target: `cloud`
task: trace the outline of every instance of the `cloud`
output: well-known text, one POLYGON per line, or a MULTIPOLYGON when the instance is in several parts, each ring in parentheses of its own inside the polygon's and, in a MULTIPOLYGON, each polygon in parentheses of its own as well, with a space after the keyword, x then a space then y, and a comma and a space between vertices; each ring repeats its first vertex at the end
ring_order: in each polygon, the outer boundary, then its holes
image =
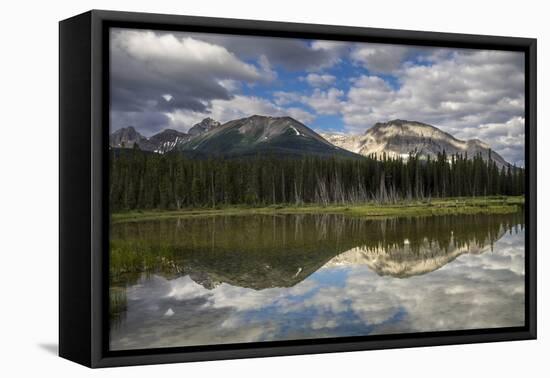
POLYGON ((333 41, 313 41, 289 38, 234 36, 210 34, 195 34, 196 38, 223 46, 228 50, 244 59, 256 59, 260 56, 264 56, 272 66, 280 67, 290 71, 316 71, 333 66, 340 61, 340 57, 346 53, 351 47, 352 43, 333 41))
POLYGON ((305 124, 309 124, 315 119, 315 115, 299 107, 284 107, 263 98, 254 96, 235 95, 234 97, 228 100, 212 100, 209 108, 204 112, 199 112, 182 110, 178 110, 168 115, 170 119, 170 125, 174 128, 185 131, 192 125, 207 117, 213 118, 223 123, 232 120, 251 116, 256 114, 260 115, 275 116, 290 116, 305 124))
POLYGON ((392 89, 382 78, 375 76, 362 76, 356 79, 348 94, 348 102, 351 108, 345 109, 344 116, 349 125, 368 127, 367 122, 380 121, 379 117, 389 118, 393 115, 402 114, 402 118, 410 118, 452 127, 476 126, 493 121, 505 122, 514 116, 523 115, 524 105, 523 89, 524 81, 523 71, 518 69, 515 63, 515 53, 507 53, 493 52, 498 62, 493 61, 487 52, 481 52, 488 59, 480 59, 474 54, 455 54, 452 59, 443 60, 431 66, 410 66, 403 69, 399 75, 400 88, 392 89), (507 54, 510 59, 502 61, 502 54, 507 54))
POLYGON ((216 119, 222 122, 226 122, 231 120, 250 116, 255 114, 273 116, 280 115, 284 113, 283 109, 273 104, 269 101, 261 97, 237 95, 230 100, 216 100, 212 101, 212 106, 209 113, 216 119))
POLYGON ((315 40, 311 42, 311 48, 315 51, 320 51, 324 52, 329 56, 332 63, 338 62, 342 56, 347 55, 352 48, 354 44, 346 42, 339 41, 321 40, 315 40))
POLYGON ((206 110, 212 100, 230 100, 237 82, 253 83, 272 79, 274 75, 265 59, 260 61, 258 66, 243 61, 222 46, 216 45, 184 35, 172 34, 160 34, 149 31, 125 30, 115 29, 111 35, 111 110, 119 114, 113 118, 115 128, 126 126, 139 118, 137 113, 142 113, 144 120, 136 122, 145 127, 145 119, 151 118, 150 114, 171 112, 184 109, 188 111, 202 112, 206 110))
POLYGON ((353 50, 350 55, 353 61, 364 66, 372 73, 389 73, 398 69, 401 65, 405 57, 411 52, 411 48, 406 46, 383 44, 358 44, 353 50))
POLYGON ((132 126, 145 135, 151 135, 160 131, 170 125, 170 114, 159 111, 151 110, 153 111, 123 111, 111 110, 110 115, 110 119, 111 125, 121 125, 117 127, 112 128, 114 129, 121 127, 132 126))
POLYGON ((255 66, 243 62, 224 47, 204 42, 188 36, 177 36, 173 34, 168 34, 160 36, 151 31, 138 31, 128 30, 115 32, 112 40, 113 48, 119 48, 138 61, 147 62, 152 70, 166 74, 195 72, 208 73, 213 77, 230 76, 245 80, 256 80, 260 78, 260 74, 255 66))
POLYGON ((118 30, 112 32, 111 51, 112 109, 140 111, 149 108, 160 108, 166 110, 181 108, 196 110, 205 109, 205 101, 217 98, 230 98, 226 88, 220 84, 220 80, 238 80, 253 82, 263 79, 262 73, 256 66, 243 62, 225 48, 188 37, 180 37, 170 34, 160 36, 150 31, 118 30), (171 102, 160 101, 165 94, 169 94, 173 97, 171 102))
POLYGON ((336 77, 332 75, 328 74, 322 74, 310 73, 305 77, 301 79, 305 80, 310 86, 315 87, 320 87, 329 86, 335 82, 336 81, 336 77))
POLYGON ((284 112, 291 117, 297 120, 306 125, 310 124, 315 120, 316 116, 316 115, 312 114, 312 113, 300 108, 296 107, 291 107, 284 109, 284 112))
POLYGON ((267 55, 261 55, 259 59, 258 58, 258 63, 261 68, 263 72, 262 78, 268 81, 272 81, 276 79, 277 77, 277 73, 276 71, 272 69, 272 66, 269 60, 266 56, 267 55))
POLYGON ((342 106, 341 99, 344 94, 342 90, 335 88, 331 88, 327 91, 323 91, 317 88, 313 92, 310 96, 303 96, 300 100, 315 110, 318 114, 327 115, 335 114, 340 111, 342 106))
POLYGON ((286 105, 292 103, 301 102, 302 95, 298 93, 294 92, 276 91, 274 93, 273 91, 274 102, 278 105, 286 105))

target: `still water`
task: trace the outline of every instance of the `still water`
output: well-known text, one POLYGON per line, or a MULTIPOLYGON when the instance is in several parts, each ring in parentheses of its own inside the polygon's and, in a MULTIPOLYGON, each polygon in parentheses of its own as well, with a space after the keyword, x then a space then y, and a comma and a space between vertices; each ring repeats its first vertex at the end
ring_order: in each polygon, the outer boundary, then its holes
POLYGON ((260 215, 184 218, 145 222, 113 224, 111 236, 111 315, 110 348, 115 350, 330 337, 519 326, 524 324, 524 220, 522 212, 508 215, 466 215, 370 220, 339 215, 260 215))

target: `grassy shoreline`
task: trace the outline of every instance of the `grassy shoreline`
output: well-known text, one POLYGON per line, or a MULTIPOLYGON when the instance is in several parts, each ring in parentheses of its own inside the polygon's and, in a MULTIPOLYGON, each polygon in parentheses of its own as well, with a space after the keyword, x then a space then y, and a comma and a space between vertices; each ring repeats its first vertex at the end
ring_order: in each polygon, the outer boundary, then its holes
POLYGON ((235 206, 215 208, 200 208, 176 210, 153 210, 118 212, 112 214, 112 223, 119 223, 185 217, 196 217, 221 215, 226 216, 230 215, 277 214, 344 214, 352 216, 369 217, 400 217, 463 214, 501 214, 517 212, 524 203, 524 196, 495 196, 491 197, 472 197, 440 198, 422 201, 418 200, 401 202, 394 204, 383 204, 371 203, 348 205, 331 205, 323 206, 314 204, 310 205, 297 205, 287 204, 262 207, 244 206, 235 206))

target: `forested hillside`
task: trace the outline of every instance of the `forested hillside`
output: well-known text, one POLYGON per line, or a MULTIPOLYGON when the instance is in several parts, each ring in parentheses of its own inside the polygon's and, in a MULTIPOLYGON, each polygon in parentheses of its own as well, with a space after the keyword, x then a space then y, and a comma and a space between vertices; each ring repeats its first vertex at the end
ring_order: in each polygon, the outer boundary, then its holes
POLYGON ((485 161, 479 156, 470 159, 459 155, 448 157, 443 153, 438 155, 436 159, 421 160, 412 155, 407 159, 387 159, 377 160, 365 157, 360 159, 307 157, 290 159, 268 156, 245 159, 190 159, 179 153, 161 154, 147 153, 136 149, 121 151, 111 151, 110 198, 111 211, 139 209, 177 209, 193 207, 213 207, 242 204, 262 206, 276 204, 296 204, 311 203, 324 205, 333 203, 350 204, 371 201, 389 203, 404 199, 421 199, 435 197, 501 195, 519 195, 524 193, 524 169, 512 167, 498 169, 493 160, 485 161))

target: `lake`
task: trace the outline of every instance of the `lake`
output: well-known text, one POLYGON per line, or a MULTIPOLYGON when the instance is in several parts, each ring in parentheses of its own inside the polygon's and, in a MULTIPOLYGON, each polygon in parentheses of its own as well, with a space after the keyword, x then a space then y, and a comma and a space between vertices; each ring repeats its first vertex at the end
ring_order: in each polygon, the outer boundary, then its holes
POLYGON ((111 229, 110 296, 110 349, 116 350, 366 335, 524 326, 525 250, 524 213, 511 214, 438 216, 384 219, 369 219, 333 214, 216 216, 180 218, 113 224, 111 229))

